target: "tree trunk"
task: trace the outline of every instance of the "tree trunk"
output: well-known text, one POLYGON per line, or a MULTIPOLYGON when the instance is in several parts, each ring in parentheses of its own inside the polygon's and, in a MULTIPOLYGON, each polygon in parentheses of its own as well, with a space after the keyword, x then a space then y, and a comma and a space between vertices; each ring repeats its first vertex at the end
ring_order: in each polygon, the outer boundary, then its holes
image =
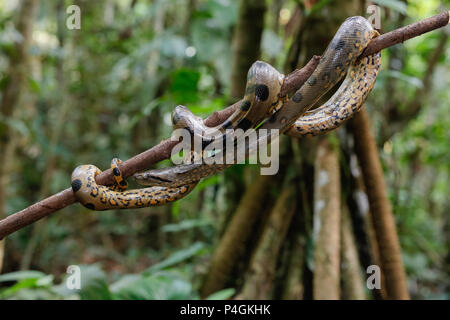
MULTIPOLYGON (((38 0, 24 0, 21 7, 17 24, 17 30, 22 36, 22 41, 16 44, 14 49, 10 57, 10 61, 7 82, 4 89, 0 106, 0 114, 4 119, 8 119, 13 115, 13 111, 18 107, 19 99, 25 86, 28 69, 27 60, 28 51, 32 38, 32 27, 35 13, 38 4, 38 0)), ((5 207, 6 203, 6 189, 8 182, 8 173, 5 169, 8 160, 7 155, 14 152, 6 152, 10 147, 12 137, 8 126, 0 121, 0 162, 3 166, 0 166, 0 219, 6 216, 5 207)), ((0 257, 3 257, 4 245, 4 240, 0 240, 0 257)), ((0 272, 2 268, 2 260, 0 260, 0 272)))
POLYGON ((365 300, 365 282, 362 276, 362 271, 359 259, 349 212, 347 208, 345 208, 342 213, 341 226, 341 271, 342 285, 341 298, 348 300, 365 300))
MULTIPOLYGON (((351 179, 351 190, 347 197, 347 205, 350 210, 351 218, 361 264, 365 271, 370 265, 381 265, 379 255, 377 242, 372 222, 368 198, 364 185, 359 164, 355 155, 352 150, 352 154, 349 158, 350 168, 350 173, 348 179, 351 179)), ((372 290, 373 298, 378 300, 385 299, 386 295, 383 275, 381 275, 381 288, 372 290)))
POLYGON ((231 98, 234 100, 241 99, 245 91, 247 73, 250 67, 260 56, 260 46, 264 23, 264 17, 266 9, 266 0, 241 0, 238 19, 235 31, 233 37, 233 57, 231 77, 231 98))
MULTIPOLYGON (((315 162, 315 169, 316 175, 314 181, 315 186, 314 193, 314 233, 316 242, 314 262, 314 269, 312 295, 314 299, 339 299, 339 254, 339 247, 340 229, 339 225, 340 215, 340 186, 338 156, 331 146, 327 138, 315 140, 320 144, 315 162), (330 182, 320 187, 319 172, 327 172, 331 170, 327 176, 330 182), (332 162, 327 162, 329 157, 332 162), (322 204, 327 207, 321 208, 322 204)), ((314 55, 321 55, 341 24, 347 17, 360 14, 363 7, 362 1, 357 0, 343 2, 333 1, 312 13, 307 13, 299 9, 299 21, 297 25, 298 30, 293 33, 295 35, 294 44, 290 51, 289 61, 285 66, 303 65, 314 55), (294 63, 292 62, 296 56, 298 60, 294 63)), ((312 10, 319 1, 313 0, 305 3, 305 10, 312 10)), ((329 97, 331 93, 323 98, 322 102, 329 97)))
POLYGON ((314 206, 314 229, 313 234, 315 243, 314 252, 314 263, 313 296, 314 299, 339 299, 340 293, 340 230, 340 177, 338 157, 336 147, 331 144, 328 138, 324 138, 319 141, 315 166, 314 206))
POLYGON ((386 291, 388 299, 409 299, 405 271, 403 265, 401 251, 391 206, 387 194, 387 189, 384 178, 381 164, 379 159, 375 140, 370 131, 370 125, 368 115, 364 108, 350 121, 350 127, 354 136, 355 146, 355 152, 357 156, 361 167, 368 196, 373 225, 375 232, 380 256, 381 268, 385 277, 386 291))
MULTIPOLYGON (((289 251, 289 255, 290 255, 287 267, 286 273, 284 277, 284 284, 283 290, 281 295, 281 299, 286 300, 300 300, 304 298, 304 285, 303 280, 305 261, 305 254, 306 236, 304 230, 296 230, 295 234, 291 241, 292 241, 292 245, 289 251)), ((300 210, 296 209, 296 214, 298 214, 300 210)), ((293 226, 298 226, 295 222, 293 226)))
POLYGON ((245 299, 270 299, 273 287, 273 283, 279 252, 284 240, 292 218, 296 205, 296 190, 289 184, 286 185, 278 197, 275 205, 270 214, 263 231, 258 244, 254 251, 249 270, 245 280, 245 284, 238 298, 245 299))
POLYGON ((286 300, 298 300, 311 297, 311 292, 306 293, 306 290, 312 291, 309 283, 305 283, 305 278, 309 280, 306 266, 307 250, 307 241, 312 238, 312 215, 313 191, 311 187, 314 179, 313 166, 308 158, 314 159, 316 153, 316 149, 310 146, 318 139, 304 139, 304 140, 292 138, 293 163, 297 169, 298 181, 295 185, 298 189, 297 196, 297 206, 288 233, 287 242, 285 250, 286 262, 285 273, 280 278, 281 286, 280 298, 286 300), (311 155, 305 153, 305 151, 311 152, 311 155))
POLYGON ((270 189, 270 187, 274 181, 274 176, 259 176, 254 182, 246 191, 224 234, 215 250, 210 263, 210 268, 203 286, 201 290, 201 296, 206 297, 211 294, 224 288, 232 271, 234 266, 242 257, 243 252, 245 252, 246 243, 250 237, 256 222, 263 212, 270 189))

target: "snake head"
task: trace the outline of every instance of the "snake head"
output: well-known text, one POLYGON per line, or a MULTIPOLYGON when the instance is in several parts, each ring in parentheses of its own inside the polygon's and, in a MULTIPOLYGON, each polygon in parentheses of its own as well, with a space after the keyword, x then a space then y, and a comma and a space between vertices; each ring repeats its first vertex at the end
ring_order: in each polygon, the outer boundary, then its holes
POLYGON ((194 164, 190 164, 177 166, 168 168, 164 168, 156 169, 135 173, 133 177, 138 184, 146 186, 178 187, 184 185, 200 180, 197 176, 199 169, 203 164, 196 163, 194 164), (185 175, 187 172, 191 175, 186 176, 182 179, 179 178, 180 175, 185 175))
POLYGON ((134 173, 133 177, 138 184, 146 186, 166 186, 171 185, 173 181, 170 177, 170 173, 168 174, 168 170, 164 169, 155 169, 157 170, 151 170, 142 172, 134 173))

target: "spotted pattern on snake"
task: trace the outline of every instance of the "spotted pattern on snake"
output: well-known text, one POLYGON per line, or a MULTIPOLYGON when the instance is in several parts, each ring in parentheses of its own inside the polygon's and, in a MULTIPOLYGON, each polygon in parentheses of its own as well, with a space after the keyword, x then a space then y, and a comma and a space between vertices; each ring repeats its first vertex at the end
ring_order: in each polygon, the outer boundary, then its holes
MULTIPOLYGON (((356 63, 357 58, 373 37, 379 35, 364 17, 350 17, 342 24, 321 59, 320 63, 305 84, 287 101, 278 95, 282 84, 279 80, 267 83, 251 83, 255 78, 252 74, 253 70, 249 71, 245 101, 232 117, 220 126, 213 128, 208 128, 186 108, 179 108, 174 114, 173 120, 175 127, 186 128, 192 132, 200 132, 202 139, 211 139, 211 133, 230 128, 251 127, 260 119, 268 116, 275 111, 259 128, 264 129, 278 129, 280 133, 287 133, 298 136, 311 135, 331 130, 350 117, 360 108, 373 86, 377 75, 380 63, 380 54, 375 54, 356 63), (346 73, 347 76, 340 88, 325 105, 312 111, 308 111, 324 94, 343 78, 346 73), (248 98, 249 93, 253 99, 248 98)), ((139 184, 153 186, 149 188, 125 191, 114 191, 107 187, 96 185, 95 176, 101 171, 93 165, 79 166, 72 175, 72 188, 78 200, 87 207, 94 210, 103 210, 115 208, 136 208, 163 204, 180 199, 189 193, 193 189, 200 179, 223 170, 233 164, 192 163, 137 173, 133 176, 139 184)), ((246 148, 246 155, 253 153, 253 146, 246 148)), ((270 142, 271 135, 259 138, 270 142)), ((272 76, 276 79, 280 79, 280 73, 276 72, 272 76)))
MULTIPOLYGON (((378 33, 365 18, 357 16, 346 19, 337 32, 325 51, 316 69, 303 86, 269 119, 259 128, 264 129, 278 129, 280 134, 285 132, 302 116, 326 93, 347 74, 347 80, 343 83, 348 83, 352 81, 359 81, 359 79, 352 78, 351 73, 346 71, 353 71, 357 72, 358 68, 362 68, 366 65, 367 59, 361 64, 356 61, 364 49, 373 38, 379 35, 378 33)), ((334 103, 334 100, 342 96, 345 100, 353 94, 341 84, 340 88, 332 98, 326 103, 334 103)), ((357 74, 362 77, 365 72, 357 74)), ((363 90, 357 94, 363 95, 363 90)))
POLYGON ((191 192, 195 188, 196 183, 183 185, 176 187, 163 187, 157 186, 139 189, 123 191, 116 191, 111 188, 96 184, 95 177, 102 172, 95 165, 80 165, 73 171, 71 180, 72 190, 80 203, 87 208, 93 210, 126 209, 147 207, 152 206, 160 206, 181 199, 191 192))
POLYGON ((359 111, 374 85, 380 66, 381 55, 378 53, 371 56, 365 57, 356 65, 349 70, 349 75, 339 89, 327 103, 316 109, 307 112, 301 117, 295 121, 293 126, 286 132, 288 135, 296 137, 320 135, 335 129, 339 127, 344 122, 352 117, 355 113, 359 111), (342 95, 342 91, 350 93, 342 95))
MULTIPOLYGON (((291 126, 297 128, 298 135, 304 135, 313 130, 312 127, 315 123, 323 133, 336 128, 339 123, 352 116, 361 106, 374 84, 380 62, 379 52, 357 63, 358 58, 371 39, 378 36, 378 32, 374 30, 368 21, 362 17, 350 17, 342 24, 324 53, 318 66, 306 82, 283 106, 261 125, 258 129, 278 129, 280 134, 288 131, 292 133, 291 126), (305 114, 321 97, 343 78, 347 74, 346 79, 332 98, 322 107, 305 114), (307 125, 304 132, 300 132, 295 124, 298 119, 300 125, 307 125), (330 110, 341 110, 341 114, 338 121, 330 110)), ((169 186, 192 182, 221 171, 233 164, 212 164, 209 160, 202 163, 185 164, 167 168, 146 171, 138 173, 133 176, 138 183, 144 185, 154 185, 169 186)), ((246 147, 246 156, 252 154, 259 143, 246 147)), ((273 136, 269 135, 258 138, 269 142, 273 136)))
POLYGON ((196 136, 202 142, 204 147, 213 141, 224 140, 226 137, 226 130, 233 130, 238 129, 246 130, 253 127, 258 124, 266 117, 272 114, 281 107, 284 97, 280 96, 280 92, 284 79, 284 75, 267 63, 260 61, 256 61, 250 68, 247 74, 247 80, 245 94, 241 104, 231 116, 221 124, 215 127, 208 127, 204 124, 203 119, 194 115, 189 109, 184 106, 180 105, 175 108, 172 114, 172 123, 174 129, 185 129, 189 131, 192 137, 196 136))

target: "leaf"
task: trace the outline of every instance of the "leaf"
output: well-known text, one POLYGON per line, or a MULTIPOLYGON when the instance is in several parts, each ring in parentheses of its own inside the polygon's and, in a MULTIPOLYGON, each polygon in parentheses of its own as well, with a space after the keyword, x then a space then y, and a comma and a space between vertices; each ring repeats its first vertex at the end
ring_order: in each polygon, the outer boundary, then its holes
POLYGON ((403 14, 407 14, 407 4, 402 2, 403 1, 395 0, 373 0, 374 3, 387 8, 394 10, 403 14))
POLYGON ((53 284, 54 276, 52 275, 45 275, 47 276, 37 279, 36 284, 38 286, 43 287, 47 287, 52 285, 53 284))
POLYGON ((181 68, 174 72, 172 76, 172 83, 170 87, 170 93, 172 93, 177 103, 185 103, 194 102, 198 100, 198 83, 200 79, 200 72, 186 68, 181 68))
POLYGON ((189 109, 195 114, 199 116, 205 116, 210 114, 215 111, 220 110, 222 110, 226 104, 225 99, 223 98, 217 98, 210 101, 203 102, 199 105, 193 105, 189 106, 189 109))
MULTIPOLYGON (((26 299, 32 292, 38 288, 49 288, 53 283, 53 275, 47 275, 41 272, 37 271, 19 271, 6 274, 0 276, 0 282, 14 281, 18 281, 17 283, 1 291, 0 296, 2 298, 13 298, 26 299)), ((40 296, 35 294, 33 295, 40 296)))
POLYGON ((14 281, 18 281, 28 279, 36 279, 43 278, 47 275, 39 271, 24 270, 26 271, 20 271, 8 273, 1 275, 0 276, 0 282, 14 281))
POLYGON ((40 94, 40 86, 39 82, 34 79, 31 77, 29 77, 29 84, 31 91, 35 94, 40 94))
POLYGON ((128 274, 130 275, 125 275, 121 277, 118 281, 115 282, 110 285, 109 288, 113 293, 117 293, 126 288, 132 286, 135 282, 140 280, 143 276, 136 274, 128 274))
POLYGON ((210 186, 219 184, 219 176, 217 175, 213 175, 215 176, 212 176, 202 180, 197 186, 196 189, 196 191, 200 191, 210 186))
POLYGON ((108 300, 112 299, 112 295, 108 287, 106 280, 106 275, 97 263, 92 265, 80 265, 81 286, 80 290, 69 290, 66 286, 64 280, 61 284, 57 289, 59 294, 67 296, 75 293, 79 295, 81 299, 86 300, 108 300))
POLYGON ((206 300, 226 300, 230 298, 235 294, 236 290, 233 288, 227 288, 229 289, 224 289, 216 292, 207 297, 206 300))
POLYGON ((201 242, 196 242, 191 246, 185 249, 177 251, 171 255, 166 259, 154 265, 147 269, 144 273, 153 273, 157 271, 162 270, 175 265, 179 263, 183 262, 199 254, 204 249, 205 245, 201 242))
POLYGON ((29 130, 25 123, 21 120, 8 117, 9 118, 5 118, 0 115, 0 124, 3 123, 4 123, 12 129, 16 130, 18 132, 24 136, 27 137, 29 134, 29 130))
POLYGON ((202 226, 211 225, 211 221, 206 220, 202 219, 199 219, 195 220, 183 220, 179 223, 173 224, 168 224, 163 226, 162 229, 163 232, 176 232, 188 230, 200 227, 202 226))
POLYGON ((174 272, 168 273, 160 273, 148 276, 132 275, 127 275, 124 280, 120 280, 115 284, 111 288, 115 299, 149 300, 162 299, 167 300, 190 299, 198 298, 194 292, 191 283, 182 278, 174 272))

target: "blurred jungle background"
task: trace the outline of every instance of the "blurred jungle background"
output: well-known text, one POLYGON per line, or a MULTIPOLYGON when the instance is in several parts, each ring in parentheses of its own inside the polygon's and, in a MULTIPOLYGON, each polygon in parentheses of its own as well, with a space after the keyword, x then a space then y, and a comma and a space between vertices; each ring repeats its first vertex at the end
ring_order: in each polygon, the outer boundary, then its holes
MULTIPOLYGON (((167 206, 136 210, 93 212, 76 203, 7 237, 0 245, 0 299, 193 299, 208 298, 293 299, 381 299, 386 298, 449 299, 449 291, 450 131, 449 110, 450 49, 447 30, 439 29, 382 51, 382 70, 362 112, 336 131, 321 137, 297 139, 284 136, 281 142, 281 171, 275 176, 260 176, 258 165, 236 165, 201 182, 188 197, 167 206), (70 291, 65 284, 67 266, 80 265, 82 273, 82 290, 70 291), (382 267, 381 289, 369 290, 366 284, 373 264, 382 267), (325 173, 328 183, 318 183, 325 173)), ((351 15, 369 16, 365 8, 372 3, 380 7, 382 33, 449 10, 449 2, 434 0, 380 0, 368 2, 359 0, 90 0, 1 0, 0 11, 0 217, 5 217, 70 186, 70 174, 77 165, 91 163, 105 170, 114 156, 125 160, 168 138, 171 132, 170 112, 181 103, 203 118, 243 97, 247 70, 257 58, 270 63, 286 74, 304 65, 315 54, 320 56, 341 23, 351 15), (81 8, 81 29, 67 29, 68 7, 74 3, 81 8)), ((167 160, 153 167, 172 165, 167 160)))

